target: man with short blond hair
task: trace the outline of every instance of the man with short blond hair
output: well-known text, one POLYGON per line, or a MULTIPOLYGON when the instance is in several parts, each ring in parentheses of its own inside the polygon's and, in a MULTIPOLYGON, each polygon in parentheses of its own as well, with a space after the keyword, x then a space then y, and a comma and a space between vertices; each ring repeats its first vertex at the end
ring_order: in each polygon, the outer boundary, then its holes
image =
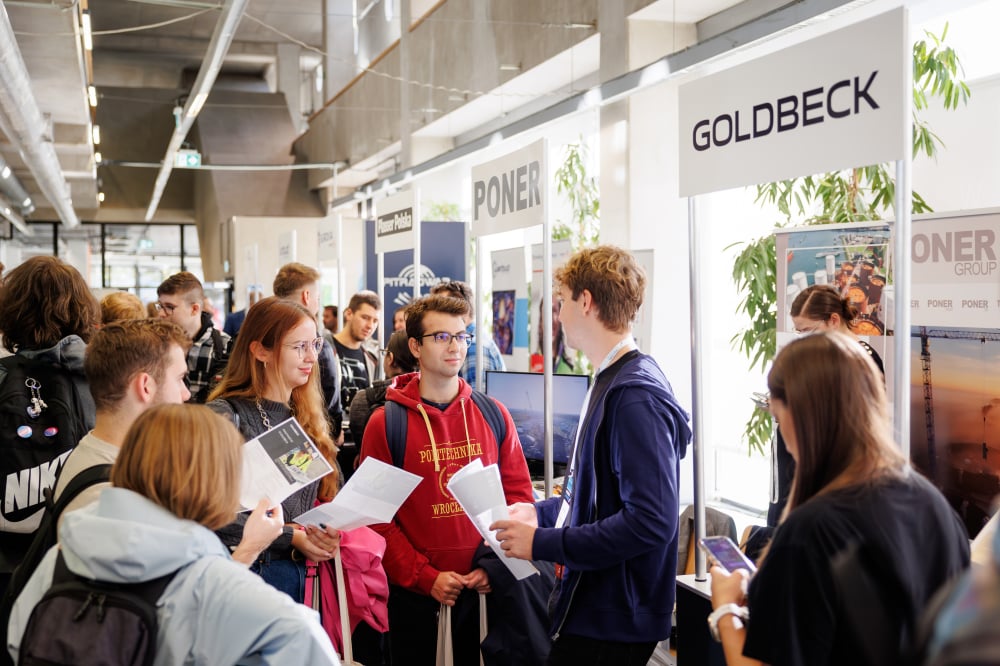
POLYGON ((168 320, 180 326, 192 341, 187 357, 189 387, 191 392, 190 402, 204 403, 211 387, 220 380, 228 362, 231 340, 229 335, 216 329, 210 314, 204 311, 204 291, 200 280, 190 272, 185 271, 169 276, 157 289, 158 298, 156 305, 160 318, 168 320))
POLYGON ((637 349, 631 329, 641 303, 646 279, 642 268, 630 253, 617 247, 602 246, 579 251, 555 272, 561 323, 568 344, 585 354, 597 371, 582 418, 561 497, 511 506, 511 519, 491 524, 508 556, 557 562, 557 586, 550 604, 554 639, 548 665, 645 666, 658 641, 669 637, 673 607, 678 535, 678 469, 691 435, 687 413, 678 403, 657 362, 637 349))
MULTIPOLYGON (((96 332, 85 352, 84 367, 96 406, 96 420, 94 428, 83 438, 68 458, 59 476, 55 491, 56 500, 76 475, 92 465, 113 463, 127 431, 138 416, 151 406, 163 403, 183 403, 191 397, 186 382, 188 371, 186 355, 192 341, 180 326, 164 320, 136 319, 109 323, 96 332)), ((90 504, 108 484, 97 484, 83 491, 67 506, 66 512, 90 504)))
MULTIPOLYGON (((319 313, 320 302, 319 297, 319 281, 322 275, 315 268, 296 262, 281 266, 273 282, 274 296, 300 304, 316 317, 319 313)), ((320 382, 331 427, 331 435, 335 441, 341 436, 343 413, 336 356, 332 346, 324 338, 324 343, 318 355, 318 362, 320 373, 320 382)))

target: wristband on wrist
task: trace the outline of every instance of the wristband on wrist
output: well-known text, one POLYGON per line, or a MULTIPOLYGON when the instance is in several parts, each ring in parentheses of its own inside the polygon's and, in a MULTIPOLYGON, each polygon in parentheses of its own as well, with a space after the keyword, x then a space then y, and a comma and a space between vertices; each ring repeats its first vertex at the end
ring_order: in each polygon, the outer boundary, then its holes
POLYGON ((721 642, 718 624, 721 619, 728 615, 734 615, 740 621, 741 625, 746 624, 749 619, 749 610, 746 606, 741 606, 735 603, 727 603, 718 607, 709 615, 707 620, 711 636, 716 642, 721 642))

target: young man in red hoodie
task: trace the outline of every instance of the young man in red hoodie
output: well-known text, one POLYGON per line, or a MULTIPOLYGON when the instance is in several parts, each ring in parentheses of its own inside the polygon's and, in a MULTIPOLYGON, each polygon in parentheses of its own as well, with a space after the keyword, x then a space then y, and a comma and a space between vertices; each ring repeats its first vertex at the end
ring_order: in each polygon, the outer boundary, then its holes
MULTIPOLYGON (((416 301, 406 308, 406 328, 410 349, 420 366, 420 372, 397 377, 385 397, 406 407, 406 439, 403 468, 424 478, 390 523, 372 527, 387 539, 383 564, 391 585, 389 602, 390 644, 394 663, 434 664, 437 633, 437 613, 441 603, 452 607, 452 630, 456 664, 479 663, 477 592, 490 592, 490 582, 483 568, 472 569, 473 556, 482 538, 446 487, 452 475, 473 460, 480 458, 485 466, 498 462, 507 503, 532 501, 532 490, 528 470, 514 424, 506 408, 498 404, 507 428, 503 442, 497 442, 488 422, 474 402, 470 386, 459 376, 471 340, 463 319, 468 307, 464 300, 434 294, 416 301)), ((371 456, 392 464, 393 460, 387 440, 384 409, 376 410, 364 432, 360 459, 371 456)))

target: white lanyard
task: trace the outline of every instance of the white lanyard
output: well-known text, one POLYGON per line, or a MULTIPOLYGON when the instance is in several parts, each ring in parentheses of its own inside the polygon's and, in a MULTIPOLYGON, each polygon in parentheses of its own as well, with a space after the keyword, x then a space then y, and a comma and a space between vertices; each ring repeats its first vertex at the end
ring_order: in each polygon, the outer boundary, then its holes
POLYGON ((622 349, 632 350, 637 347, 631 334, 624 338, 611 349, 595 372, 594 379, 586 394, 581 410, 570 460, 570 466, 564 482, 563 496, 564 500, 561 504, 555 527, 560 529, 565 524, 572 501, 574 489, 574 478, 580 437, 585 425, 585 418, 589 410, 589 405, 592 391, 596 385, 599 375, 610 366, 622 349))

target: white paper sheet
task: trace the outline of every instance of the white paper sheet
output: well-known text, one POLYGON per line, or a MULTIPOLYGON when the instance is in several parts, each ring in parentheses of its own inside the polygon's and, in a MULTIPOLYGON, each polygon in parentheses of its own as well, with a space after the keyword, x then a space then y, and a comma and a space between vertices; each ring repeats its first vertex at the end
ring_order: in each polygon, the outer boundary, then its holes
POLYGON ((294 518, 294 522, 304 525, 322 523, 335 529, 348 530, 367 525, 389 522, 406 499, 421 481, 421 477, 371 457, 365 459, 349 480, 332 501, 312 509, 294 518))
POLYGON ((457 472, 449 481, 447 487, 489 545, 518 581, 539 572, 530 561, 506 556, 495 536, 495 532, 488 529, 494 521, 510 519, 498 466, 494 464, 484 467, 480 459, 476 459, 457 472))
POLYGON ((331 472, 332 468, 293 416, 245 443, 242 450, 242 477, 240 503, 247 510, 254 508, 261 499, 266 497, 276 504, 281 502, 294 492, 331 472))

